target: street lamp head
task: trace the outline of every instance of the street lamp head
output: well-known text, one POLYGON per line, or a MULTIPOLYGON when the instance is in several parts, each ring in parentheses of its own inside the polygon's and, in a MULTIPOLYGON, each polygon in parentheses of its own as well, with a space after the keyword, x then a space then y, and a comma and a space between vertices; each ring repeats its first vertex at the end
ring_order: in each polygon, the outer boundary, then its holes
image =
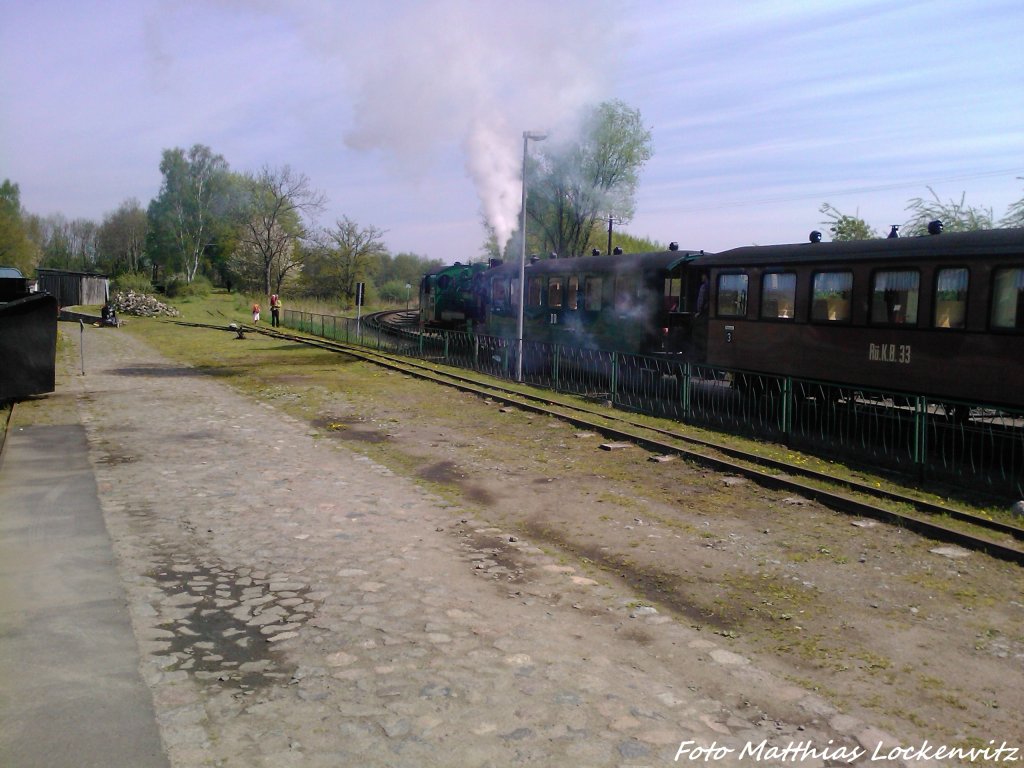
POLYGON ((524 131, 523 134, 524 139, 536 141, 540 141, 544 140, 549 137, 547 133, 535 131, 524 131))

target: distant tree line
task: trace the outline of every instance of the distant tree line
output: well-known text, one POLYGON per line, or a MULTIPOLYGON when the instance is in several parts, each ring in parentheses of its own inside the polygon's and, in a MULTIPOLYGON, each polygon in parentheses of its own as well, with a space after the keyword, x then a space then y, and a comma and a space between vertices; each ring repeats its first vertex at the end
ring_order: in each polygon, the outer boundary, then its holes
POLYGON ((352 306, 357 283, 366 283, 369 300, 408 301, 423 273, 439 268, 444 262, 411 253, 391 254, 383 241, 384 232, 373 226, 362 226, 345 216, 330 227, 317 226, 315 218, 327 201, 305 175, 286 166, 247 173, 233 172, 225 159, 204 145, 163 150, 160 166, 162 181, 158 193, 145 208, 132 197, 98 223, 85 219, 68 220, 59 213, 42 217, 22 209, 18 184, 6 179, 0 187, 0 264, 15 266, 30 275, 38 267, 103 273, 126 282, 154 284, 174 295, 208 291, 211 285, 253 293, 316 297, 352 306))
MULTIPOLYGON (((232 170, 224 157, 203 144, 165 150, 160 159, 161 184, 158 193, 145 207, 132 197, 98 223, 85 219, 68 220, 60 214, 41 217, 22 210, 17 183, 7 180, 0 189, 0 263, 13 264, 29 274, 37 266, 80 271, 97 271, 141 285, 151 281, 173 295, 207 290, 212 285, 264 295, 274 293, 313 297, 352 306, 358 282, 366 284, 370 300, 410 301, 422 275, 443 265, 443 261, 409 253, 391 254, 384 241, 385 232, 372 225, 361 225, 345 215, 328 228, 315 223, 327 201, 306 176, 285 165, 242 174, 232 170)), ((530 252, 575 256, 606 248, 608 221, 619 227, 631 220, 640 170, 651 154, 651 135, 636 111, 617 101, 595 106, 585 117, 579 139, 551 145, 531 159, 526 175, 532 192, 528 209, 530 252)), ((627 252, 665 248, 664 244, 614 231, 614 244, 627 252)), ((522 240, 503 255, 491 234, 477 256, 517 258, 522 240)))

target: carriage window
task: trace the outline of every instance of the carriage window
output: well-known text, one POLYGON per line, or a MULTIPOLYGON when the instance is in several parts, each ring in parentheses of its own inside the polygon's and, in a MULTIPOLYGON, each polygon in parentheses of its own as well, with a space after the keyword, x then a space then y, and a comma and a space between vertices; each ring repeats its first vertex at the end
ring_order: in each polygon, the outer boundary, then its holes
POLYGON ((761 317, 768 319, 792 319, 794 315, 796 288, 796 275, 792 273, 766 273, 762 279, 762 292, 761 317))
POLYGON ((529 279, 527 283, 528 291, 527 306, 540 306, 542 302, 542 278, 535 277, 529 279))
POLYGON ((811 315, 811 320, 817 322, 849 322, 851 315, 851 299, 853 283, 852 272, 821 272, 815 274, 813 280, 811 315))
POLYGON ((567 284, 567 300, 566 305, 569 310, 578 310, 579 286, 579 276, 569 276, 567 284))
POLYGON ((597 311, 602 309, 602 278, 598 277, 587 277, 585 280, 584 303, 584 309, 591 311, 597 311))
POLYGON ((957 329, 965 327, 966 306, 968 285, 968 270, 964 268, 948 268, 939 270, 936 278, 934 324, 936 328, 952 328, 957 329))
POLYGON ((917 271, 905 270, 903 271, 880 271, 874 274, 871 301, 871 322, 879 324, 901 324, 916 325, 919 293, 919 275, 917 271))
POLYGON ((993 282, 992 325, 995 328, 1010 329, 1024 329, 1024 268, 1006 268, 994 270, 993 282))
POLYGON ((681 278, 666 278, 664 281, 664 308, 669 312, 681 312, 686 310, 682 298, 682 282, 681 278))
POLYGON ((560 308, 562 305, 562 293, 563 277, 551 277, 548 281, 548 296, 547 303, 549 308, 560 308))
POLYGON ((636 288, 636 281, 632 276, 622 275, 615 278, 614 286, 615 290, 614 297, 614 306, 616 310, 621 311, 627 310, 632 307, 636 288))
POLYGON ((491 301, 494 309, 500 311, 508 304, 508 285, 503 279, 495 278, 491 282, 491 301))
POLYGON ((510 281, 510 305, 518 308, 520 300, 520 283, 518 278, 515 278, 510 281))
POLYGON ((747 308, 748 278, 747 274, 723 274, 718 276, 717 305, 717 316, 745 317, 747 308))

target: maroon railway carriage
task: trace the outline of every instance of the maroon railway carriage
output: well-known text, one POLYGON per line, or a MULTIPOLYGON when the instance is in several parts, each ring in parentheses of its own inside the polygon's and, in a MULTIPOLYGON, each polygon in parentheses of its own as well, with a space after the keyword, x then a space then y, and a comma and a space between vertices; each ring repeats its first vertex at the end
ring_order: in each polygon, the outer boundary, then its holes
POLYGON ((710 291, 706 361, 712 365, 762 373, 1008 407, 1024 408, 1024 228, 860 241, 743 247, 698 259, 696 266, 708 270, 710 291))

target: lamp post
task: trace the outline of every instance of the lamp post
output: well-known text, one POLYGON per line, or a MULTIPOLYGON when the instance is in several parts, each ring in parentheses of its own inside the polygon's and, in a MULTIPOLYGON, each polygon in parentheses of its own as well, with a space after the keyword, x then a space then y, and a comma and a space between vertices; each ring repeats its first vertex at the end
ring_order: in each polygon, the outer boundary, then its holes
POLYGON ((405 287, 407 292, 407 310, 409 309, 411 298, 411 283, 406 283, 405 287))
POLYGON ((517 334, 516 381, 523 382, 522 363, 524 348, 524 317, 525 295, 525 267, 527 246, 526 211, 527 193, 526 170, 528 143, 531 139, 535 141, 541 141, 547 138, 547 134, 538 132, 523 131, 522 201, 522 207, 521 234, 522 238, 521 257, 519 272, 519 299, 517 319, 517 334))

